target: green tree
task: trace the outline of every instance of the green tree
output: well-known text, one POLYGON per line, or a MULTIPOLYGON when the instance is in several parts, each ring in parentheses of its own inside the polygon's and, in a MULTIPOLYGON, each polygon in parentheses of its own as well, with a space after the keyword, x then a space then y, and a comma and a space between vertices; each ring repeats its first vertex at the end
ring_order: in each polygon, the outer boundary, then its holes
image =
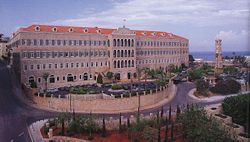
POLYGON ((114 73, 112 72, 107 72, 106 75, 109 80, 110 80, 114 77, 114 73))
POLYGON ((204 74, 204 70, 202 69, 195 69, 191 71, 188 73, 188 76, 190 80, 194 80, 201 79, 201 78, 204 74))
POLYGON ((196 81, 196 88, 198 93, 204 96, 208 96, 208 93, 209 83, 202 79, 200 79, 196 81))
POLYGON ((103 84, 103 78, 101 74, 98 74, 97 79, 97 83, 102 84, 103 84))

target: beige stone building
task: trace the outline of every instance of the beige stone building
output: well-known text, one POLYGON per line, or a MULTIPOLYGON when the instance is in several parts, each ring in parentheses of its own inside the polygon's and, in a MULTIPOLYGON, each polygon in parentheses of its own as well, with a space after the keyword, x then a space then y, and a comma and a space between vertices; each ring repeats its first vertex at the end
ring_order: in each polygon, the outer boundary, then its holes
POLYGON ((7 57, 8 53, 8 47, 7 49, 9 38, 5 37, 3 37, 3 34, 0 34, 0 59, 4 57, 7 57))
POLYGON ((109 71, 116 74, 117 79, 124 81, 135 78, 137 68, 142 68, 147 67, 153 69, 161 68, 165 69, 171 64, 178 66, 182 64, 188 65, 188 56, 189 52, 188 47, 188 39, 166 32, 153 31, 135 30, 131 30, 124 26, 117 29, 110 29, 94 27, 80 27, 60 26, 38 25, 33 25, 23 28, 21 28, 15 32, 11 40, 11 46, 13 50, 13 60, 14 65, 13 67, 17 73, 22 83, 26 83, 35 81, 40 88, 44 88, 45 81, 43 78, 43 73, 49 73, 48 84, 48 88, 55 88, 64 86, 88 84, 96 82, 96 78, 98 74, 104 75, 109 71))

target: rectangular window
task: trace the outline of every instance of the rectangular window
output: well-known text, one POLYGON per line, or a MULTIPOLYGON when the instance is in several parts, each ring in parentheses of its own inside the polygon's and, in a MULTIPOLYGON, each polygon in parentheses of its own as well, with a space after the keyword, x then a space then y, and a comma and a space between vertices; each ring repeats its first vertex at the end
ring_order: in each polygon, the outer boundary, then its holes
POLYGON ((54 64, 54 68, 57 69, 57 64, 54 64))
POLYGON ((57 40, 57 45, 60 46, 61 44, 61 40, 57 40))
POLYGON ((40 70, 40 65, 38 63, 37 67, 37 70, 40 70))
POLYGON ((81 46, 82 45, 82 41, 80 39, 79 41, 79 45, 81 46))
POLYGON ((52 44, 54 47, 55 44, 55 40, 52 40, 52 44))
POLYGON ((69 42, 69 45, 72 45, 72 40, 67 41, 69 42))
POLYGON ((49 69, 51 69, 52 65, 50 63, 49 65, 49 69))
POLYGON ((71 68, 75 67, 74 66, 73 62, 72 64, 71 62, 71 68))
POLYGON ((33 42, 36 47, 37 44, 37 40, 35 38, 33 42))
POLYGON ((44 41, 47 43, 45 43, 47 47, 49 44, 49 40, 44 41))
POLYGON ((31 64, 30 69, 33 70, 34 68, 33 64, 32 66, 31 64))
POLYGON ((29 38, 27 41, 27 46, 30 46, 31 44, 31 40, 29 38))
POLYGON ((63 40, 63 45, 65 46, 67 42, 66 40, 63 40))
POLYGON ((66 64, 66 68, 70 67, 69 66, 67 62, 66 64))
POLYGON ((40 46, 43 46, 44 44, 44 42, 41 38, 40 40, 40 46))
POLYGON ((27 70, 27 65, 24 65, 24 70, 27 70))

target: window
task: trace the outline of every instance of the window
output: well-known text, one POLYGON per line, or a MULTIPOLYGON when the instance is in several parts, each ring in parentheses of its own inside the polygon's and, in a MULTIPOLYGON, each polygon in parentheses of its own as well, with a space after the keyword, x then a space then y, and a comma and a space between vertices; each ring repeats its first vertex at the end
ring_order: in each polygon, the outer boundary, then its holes
POLYGON ((46 45, 49 45, 49 40, 44 41, 46 42, 46 45))
POLYGON ((49 83, 55 83, 55 79, 54 75, 50 75, 49 79, 49 83))
POLYGON ((54 68, 57 69, 57 64, 54 64, 54 68))
POLYGON ((40 65, 38 63, 37 68, 38 71, 40 69, 40 65))
POLYGON ((24 65, 24 70, 27 70, 27 65, 24 65))
POLYGON ((30 65, 30 69, 33 70, 34 69, 34 65, 30 65))
POLYGON ((35 31, 40 31, 40 27, 38 26, 36 26, 35 29, 35 31))
POLYGON ((37 40, 35 39, 34 38, 33 43, 36 47, 37 43, 37 40))
POLYGON ((73 28, 69 28, 69 32, 73 32, 73 28))
POLYGON ((57 45, 61 45, 61 40, 57 40, 57 45))
POLYGON ((87 28, 83 30, 85 31, 83 32, 88 33, 88 29, 87 28))
POLYGON ((52 65, 50 63, 49 65, 49 69, 51 69, 52 65))
POLYGON ((42 82, 41 81, 41 78, 38 78, 38 83, 42 82))
POLYGON ((57 28, 55 27, 53 27, 52 30, 53 32, 57 32, 57 28))
POLYGON ((60 68, 63 68, 63 63, 60 63, 60 68))

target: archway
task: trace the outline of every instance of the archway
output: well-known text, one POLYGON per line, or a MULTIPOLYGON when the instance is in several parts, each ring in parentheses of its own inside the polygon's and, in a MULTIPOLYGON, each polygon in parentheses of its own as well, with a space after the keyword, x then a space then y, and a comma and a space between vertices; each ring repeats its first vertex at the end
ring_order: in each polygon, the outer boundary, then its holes
POLYGON ((88 80, 88 74, 86 73, 84 73, 83 78, 83 80, 88 80))

